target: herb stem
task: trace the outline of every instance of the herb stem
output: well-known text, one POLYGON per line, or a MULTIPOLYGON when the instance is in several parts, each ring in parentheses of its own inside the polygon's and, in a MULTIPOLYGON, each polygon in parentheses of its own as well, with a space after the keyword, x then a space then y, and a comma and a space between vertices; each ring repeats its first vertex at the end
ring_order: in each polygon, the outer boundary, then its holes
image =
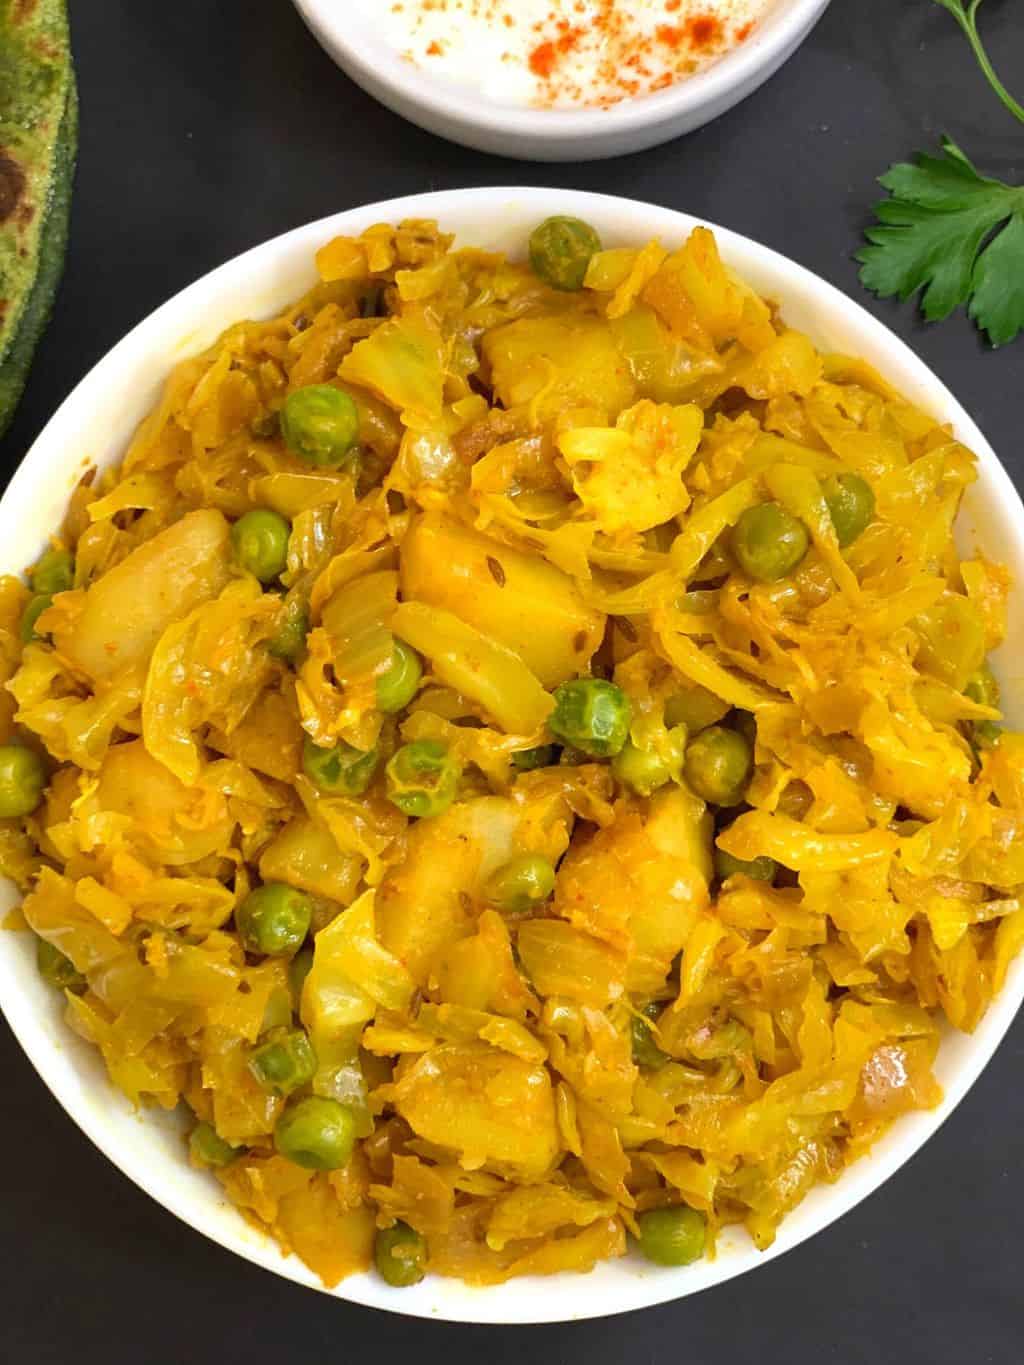
POLYGON ((986 78, 1003 104, 1015 118, 1024 123, 1024 107, 1011 94, 997 74, 978 31, 978 11, 982 0, 971 0, 969 8, 965 10, 962 0, 936 0, 951 13, 961 27, 986 78))

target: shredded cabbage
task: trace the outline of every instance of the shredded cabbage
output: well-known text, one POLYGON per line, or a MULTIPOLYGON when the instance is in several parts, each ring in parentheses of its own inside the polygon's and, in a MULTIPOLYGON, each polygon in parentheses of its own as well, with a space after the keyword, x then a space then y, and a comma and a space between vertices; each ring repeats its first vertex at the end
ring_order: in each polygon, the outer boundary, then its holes
POLYGON ((233 325, 208 352, 181 363, 117 469, 83 477, 54 543, 74 554, 74 577, 21 640, 25 585, 0 579, 0 738, 48 755, 48 788, 31 816, 0 821, 0 869, 23 889, 23 922, 71 961, 67 1023, 100 1050, 113 1082, 137 1103, 186 1108, 235 1150, 217 1176, 236 1207, 331 1283, 370 1264, 376 1232, 401 1219, 425 1239, 430 1269, 479 1284, 590 1267, 622 1253, 645 1211, 686 1204, 706 1218, 709 1236, 739 1221, 761 1248, 816 1181, 833 1180, 903 1114, 939 1103, 932 1067, 944 1027, 975 1028, 1024 942, 1024 736, 1005 730, 986 658, 1005 637, 1009 576, 980 553, 961 561, 951 535, 961 496, 974 477, 973 455, 860 360, 822 353, 724 265, 706 228, 679 245, 614 246, 593 256, 582 291, 552 292, 527 268, 452 240, 419 220, 324 244, 316 287, 274 320, 233 325), (316 1056, 304 1092, 349 1106, 358 1142, 342 1170, 309 1171, 274 1150, 284 1096, 261 1087, 248 1063, 255 1045, 302 1027, 316 1056), (591 675, 613 682, 630 699, 630 747, 614 764, 554 740, 548 725, 560 684, 591 675), (312 384, 342 387, 358 409, 357 460, 312 469, 284 444, 278 414, 289 395, 312 384), (312 949, 307 975, 244 950, 234 911, 258 883, 283 883, 310 898, 312 949), (462 773, 455 801, 442 813, 414 821, 389 801, 384 768, 400 744, 445 747, 462 773), (767 500, 804 525, 809 550, 783 578, 756 581, 743 575, 730 548, 738 522, 767 500), (714 724, 746 737, 751 763, 742 806, 713 808, 701 796, 682 744, 714 724), (286 564, 268 588, 234 563, 230 524, 257 507, 289 520, 286 564), (825 481, 846 472, 868 481, 875 512, 845 549, 834 530, 825 481), (318 784, 309 743, 374 752, 365 792, 318 784), (494 875, 527 855, 557 869, 549 898, 503 904, 494 875), (380 703, 399 640, 424 666, 398 712, 380 703))

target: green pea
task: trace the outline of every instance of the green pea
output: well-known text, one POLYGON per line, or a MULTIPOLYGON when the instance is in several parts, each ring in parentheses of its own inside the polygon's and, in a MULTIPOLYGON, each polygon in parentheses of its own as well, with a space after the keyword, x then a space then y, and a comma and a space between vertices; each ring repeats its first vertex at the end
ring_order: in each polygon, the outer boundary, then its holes
POLYGON ((301 947, 308 934, 312 916, 312 902, 308 896, 285 883, 268 882, 250 893, 235 911, 235 924, 244 947, 251 952, 273 957, 291 956, 301 947))
POLYGON ((714 851, 714 861, 717 875, 722 882, 735 875, 743 875, 753 880, 769 883, 774 881, 779 866, 770 856, 762 855, 748 861, 737 858, 721 849, 716 847, 714 851))
POLYGON ((298 389, 289 395, 280 413, 281 430, 286 444, 292 452, 313 465, 321 467, 338 467, 350 458, 357 444, 359 433, 359 414, 355 403, 348 393, 332 386, 320 384, 298 389))
POLYGON ((678 775, 682 764, 686 732, 685 728, 668 733, 668 753, 640 748, 629 739, 612 761, 612 769, 615 776, 641 796, 648 796, 668 782, 674 774, 678 775))
POLYGON ((705 801, 718 806, 733 806, 741 801, 752 771, 752 754, 748 741, 738 732, 716 725, 706 729, 696 736, 687 747, 684 765, 685 777, 692 790, 705 801))
POLYGON ((377 1231, 375 1240, 374 1257, 377 1271, 387 1283, 394 1287, 409 1287, 421 1281, 426 1273, 427 1247, 424 1239, 420 1234, 403 1222, 397 1222, 393 1227, 377 1231))
POLYGON ((546 219, 535 228, 529 239, 529 258, 531 267, 537 276, 553 288, 565 291, 577 291, 582 288, 590 260, 602 248, 601 240, 597 232, 583 220, 569 216, 554 216, 546 219))
POLYGON ((318 1096, 310 1096, 290 1103, 277 1122, 274 1133, 275 1148, 280 1155, 302 1167, 315 1170, 333 1170, 343 1168, 351 1158, 356 1136, 355 1118, 350 1108, 332 1099, 318 1096))
POLYGON ((554 765, 558 762, 558 748, 553 745, 541 745, 514 753, 511 760, 513 768, 521 772, 530 771, 554 765))
POLYGON ((307 737, 303 746, 303 768, 306 775, 320 791, 332 795, 360 796, 365 792, 373 779, 379 760, 379 750, 361 751, 341 741, 329 748, 320 748, 307 737))
POLYGON ((640 1250, 647 1259, 658 1265, 673 1267, 688 1265, 700 1259, 704 1255, 706 1239, 706 1220, 698 1211, 685 1206, 653 1210, 641 1214, 638 1218, 640 1250))
POLYGON ((284 598, 282 613, 276 633, 268 643, 268 651, 272 656, 285 662, 293 663, 300 658, 304 651, 309 625, 308 609, 301 598, 284 598))
POLYGON ((262 583, 269 583, 278 577, 286 567, 288 543, 291 532, 290 522, 270 509, 254 509, 243 516, 232 527, 231 536, 235 559, 242 568, 251 573, 262 583))
POLYGON ((409 704, 415 695, 422 675, 422 665, 419 655, 402 640, 395 638, 393 656, 386 672, 378 676, 376 686, 378 708, 388 714, 397 713, 409 704))
POLYGON ((301 1000, 304 984, 312 968, 314 959, 314 950, 310 947, 303 947, 291 960, 288 965, 289 986, 297 1013, 301 1000))
POLYGON ((455 798, 462 770, 445 745, 436 740, 416 740, 399 748, 387 764, 386 771, 389 800, 406 815, 421 818, 437 816, 447 809, 455 798))
POLYGON ((17 743, 0 746, 0 818, 13 818, 27 815, 36 809, 40 802, 47 778, 44 762, 35 751, 17 743))
POLYGON ((554 693, 555 706, 548 722, 551 732, 566 743, 592 756, 612 757, 622 749, 628 738, 632 712, 629 698, 617 685, 599 678, 586 678, 566 682, 560 685, 554 693))
POLYGON ((201 1165, 217 1168, 226 1166, 236 1159, 239 1153, 237 1149, 220 1137, 213 1125, 205 1121, 200 1121, 193 1130, 189 1139, 190 1151, 195 1161, 201 1165))
POLYGON ((822 489, 840 548, 846 548, 856 540, 873 520, 875 513, 875 496, 869 484, 856 473, 842 473, 823 480, 822 489))
POLYGON ((666 724, 670 726, 685 725, 691 736, 722 719, 730 711, 730 706, 704 687, 697 685, 673 694, 666 702, 664 715, 666 724))
POLYGON ((52 604, 52 597, 47 594, 38 594, 30 598, 22 614, 19 631, 21 640, 25 644, 45 638, 36 629, 36 623, 38 619, 52 604))
POLYGON ((766 502, 744 510, 734 529, 732 537, 732 550, 741 568, 750 578, 764 582, 776 581, 791 573, 803 559, 809 547, 809 535, 803 524, 777 502, 766 502))
POLYGON ((260 1086, 270 1093, 286 1097, 312 1080, 317 1068, 317 1058, 309 1039, 303 1030, 292 1030, 259 1046, 250 1055, 248 1063, 249 1070, 260 1086))
POLYGON ((552 894, 555 883, 555 870, 549 861, 539 855, 527 854, 516 857, 497 870, 488 881, 485 890, 485 898, 488 902, 509 913, 523 913, 546 901, 552 894))
POLYGON ((648 1021, 656 1019, 661 1009, 655 1002, 645 1007, 642 1014, 631 1016, 631 1036, 633 1061, 640 1067, 653 1070, 661 1069, 671 1058, 658 1046, 653 1032, 648 1021))
POLYGON ((38 594, 52 596, 71 589, 74 582, 74 559, 68 550, 51 548, 44 553, 31 572, 29 578, 33 591, 38 594))
MULTIPOLYGON (((986 662, 971 678, 964 689, 965 696, 978 704, 997 709, 1001 706, 1001 691, 997 680, 986 662)), ((969 722, 967 728, 969 736, 977 749, 989 749, 998 744, 1002 731, 1001 724, 991 720, 977 720, 969 722)))
POLYGON ((62 991, 69 990, 76 994, 82 993, 87 987, 86 977, 77 970, 69 958, 51 943, 40 937, 37 941, 37 968, 40 975, 47 983, 62 991))

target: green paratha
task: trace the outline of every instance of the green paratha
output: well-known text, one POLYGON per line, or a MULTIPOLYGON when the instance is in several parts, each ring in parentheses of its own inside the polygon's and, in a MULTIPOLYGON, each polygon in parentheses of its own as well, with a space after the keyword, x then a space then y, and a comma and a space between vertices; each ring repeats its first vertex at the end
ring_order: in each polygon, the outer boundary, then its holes
POLYGON ((77 140, 77 101, 65 0, 0 0, 0 436, 8 425, 23 390, 32 356, 45 326, 63 268, 77 140))

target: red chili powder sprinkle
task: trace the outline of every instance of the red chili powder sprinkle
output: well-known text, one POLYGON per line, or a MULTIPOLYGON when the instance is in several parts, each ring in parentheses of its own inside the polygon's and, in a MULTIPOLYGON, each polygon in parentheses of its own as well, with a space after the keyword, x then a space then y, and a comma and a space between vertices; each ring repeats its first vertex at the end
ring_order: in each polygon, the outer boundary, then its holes
POLYGON ((558 57, 571 51, 578 43, 585 31, 580 28, 570 28, 566 21, 560 20, 556 25, 560 35, 556 40, 543 42, 535 47, 529 55, 529 64, 532 71, 545 79, 550 79, 558 57))
POLYGON ((706 47, 720 39, 722 35, 721 23, 719 19, 709 16, 697 16, 686 21, 687 34, 693 47, 706 47))
POLYGON ((656 30, 656 36, 659 41, 675 51, 685 44, 694 49, 703 49, 718 41, 722 37, 721 23, 717 18, 706 16, 687 19, 684 24, 675 27, 666 25, 659 26, 656 30))
POLYGON ((529 55, 529 66, 534 73, 544 79, 549 79, 553 71, 557 55, 555 46, 553 42, 548 41, 537 45, 529 55))
MULTIPOLYGON (((619 100, 662 89, 693 72, 701 55, 713 56, 731 42, 744 42, 756 25, 747 23, 727 36, 723 21, 707 11, 693 15, 701 0, 662 0, 666 23, 645 32, 632 15, 630 0, 565 0, 540 19, 528 22, 533 44, 526 56, 528 68, 545 86, 537 102, 542 105, 576 101, 606 108, 619 100), (598 44, 601 50, 598 68, 591 81, 562 60, 575 51, 598 44), (575 25, 564 16, 571 12, 575 25)), ((464 10, 477 17, 486 17, 511 29, 516 25, 514 0, 413 0, 421 15, 435 11, 464 10)), ((435 40, 426 48, 426 56, 443 56, 445 44, 435 40)), ((401 8, 402 0, 391 0, 395 9, 401 8)), ((505 52, 502 61, 514 60, 505 52)))

